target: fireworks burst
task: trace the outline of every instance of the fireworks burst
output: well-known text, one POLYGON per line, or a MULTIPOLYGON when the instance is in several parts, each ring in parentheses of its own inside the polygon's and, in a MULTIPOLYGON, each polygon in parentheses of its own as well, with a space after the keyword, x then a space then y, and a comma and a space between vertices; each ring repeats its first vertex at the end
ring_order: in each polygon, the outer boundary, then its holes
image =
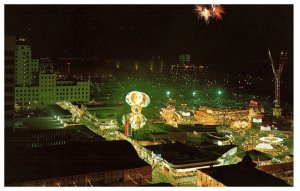
POLYGON ((210 12, 207 8, 204 8, 203 11, 200 12, 200 17, 202 17, 205 21, 208 25, 211 16, 212 16, 210 12))
POLYGON ((195 9, 194 10, 198 15, 198 20, 201 16, 200 14, 203 10, 204 6, 200 5, 195 5, 195 9))
POLYGON ((195 5, 195 9, 194 10, 197 14, 199 19, 201 18, 205 20, 206 24, 208 24, 210 20, 210 18, 213 18, 217 20, 218 21, 222 20, 222 14, 225 14, 224 8, 221 5, 213 4, 209 7, 211 8, 207 8, 203 5, 195 5))
POLYGON ((223 7, 219 5, 214 5, 214 3, 211 7, 212 15, 217 21, 224 19, 222 18, 222 14, 225 14, 224 8, 223 7))

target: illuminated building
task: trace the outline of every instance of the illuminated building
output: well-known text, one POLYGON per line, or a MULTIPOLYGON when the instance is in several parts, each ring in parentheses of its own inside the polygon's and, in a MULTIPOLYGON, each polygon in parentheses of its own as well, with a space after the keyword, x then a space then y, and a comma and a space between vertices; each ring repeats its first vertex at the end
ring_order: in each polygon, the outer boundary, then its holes
POLYGON ((237 146, 233 145, 223 146, 217 146, 199 147, 189 146, 177 142, 172 144, 151 145, 144 147, 152 153, 153 157, 159 160, 163 173, 167 174, 172 177, 176 177, 177 178, 171 181, 172 185, 177 185, 183 183, 196 184, 197 178, 197 173, 196 175, 198 169, 206 168, 210 166, 219 165, 223 165, 224 158, 227 156, 234 155, 236 154, 237 146))
POLYGON ((32 59, 31 54, 31 46, 26 44, 26 40, 24 41, 18 42, 18 45, 16 45, 15 56, 15 78, 16 76, 15 82, 17 86, 31 86, 31 85, 36 83, 37 78, 39 70, 39 60, 37 59, 32 59))
POLYGON ((15 53, 16 55, 16 74, 15 97, 15 103, 23 109, 27 108, 33 109, 41 107, 61 101, 67 101, 83 103, 88 103, 90 98, 90 81, 64 81, 56 80, 56 72, 54 71, 52 63, 47 59, 31 59, 31 49, 29 45, 17 45, 15 53))
POLYGON ((278 163, 280 164, 262 165, 257 167, 258 169, 281 179, 287 182, 288 184, 293 185, 293 175, 294 167, 293 162, 289 161, 290 162, 278 163))
POLYGON ((181 65, 190 64, 191 58, 190 54, 183 54, 179 56, 179 62, 181 65))
POLYGON ((179 126, 176 124, 180 121, 182 121, 182 117, 175 111, 175 107, 173 106, 167 106, 166 108, 162 108, 161 112, 160 113, 161 118, 166 121, 166 123, 171 125, 175 127, 179 126))
POLYGON ((14 36, 5 36, 5 102, 4 100, 5 106, 5 135, 7 135, 13 131, 14 119, 14 108, 15 96, 14 94, 15 78, 14 72, 15 68, 15 58, 14 54, 16 41, 14 36))
POLYGON ((252 109, 220 109, 204 107, 200 107, 196 112, 195 110, 194 117, 195 119, 198 123, 210 125, 225 124, 231 124, 232 122, 239 121, 247 121, 251 122, 253 114, 254 113, 252 109))

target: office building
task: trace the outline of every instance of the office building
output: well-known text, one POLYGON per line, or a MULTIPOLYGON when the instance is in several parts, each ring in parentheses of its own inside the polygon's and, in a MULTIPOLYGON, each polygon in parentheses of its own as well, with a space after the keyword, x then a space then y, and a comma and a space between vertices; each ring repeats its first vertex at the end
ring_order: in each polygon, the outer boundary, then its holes
POLYGON ((6 135, 12 132, 13 131, 14 117, 14 100, 15 102, 14 93, 15 80, 14 75, 14 67, 15 69, 14 60, 15 60, 14 53, 16 41, 14 36, 5 36, 5 133, 6 135))
POLYGON ((16 46, 15 57, 16 59, 15 64, 16 68, 15 73, 16 74, 15 97, 16 109, 34 109, 42 107, 46 105, 53 104, 60 101, 66 101, 82 103, 88 103, 90 98, 90 80, 78 81, 70 81, 56 80, 56 73, 54 69, 53 70, 53 65, 49 59, 31 59, 31 46, 22 44, 16 46))

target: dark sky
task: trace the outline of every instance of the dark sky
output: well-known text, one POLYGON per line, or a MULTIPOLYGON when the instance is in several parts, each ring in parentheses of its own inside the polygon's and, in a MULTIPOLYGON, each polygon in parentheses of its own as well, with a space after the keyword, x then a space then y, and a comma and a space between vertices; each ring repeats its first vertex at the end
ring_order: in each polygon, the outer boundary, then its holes
POLYGON ((5 5, 5 33, 19 35, 26 34, 30 37, 34 55, 38 57, 48 56, 53 57, 81 57, 96 56, 102 58, 131 58, 135 59, 146 58, 159 55, 166 60, 175 62, 178 58, 178 54, 185 52, 191 53, 193 61, 211 64, 225 64, 222 62, 232 63, 232 60, 250 58, 267 58, 267 48, 271 49, 277 55, 281 49, 289 51, 291 61, 293 57, 293 5, 223 5, 226 13, 221 22, 211 21, 207 26, 203 20, 198 20, 194 10, 194 5, 90 5, 81 6, 61 5, 57 6, 51 5, 5 5))

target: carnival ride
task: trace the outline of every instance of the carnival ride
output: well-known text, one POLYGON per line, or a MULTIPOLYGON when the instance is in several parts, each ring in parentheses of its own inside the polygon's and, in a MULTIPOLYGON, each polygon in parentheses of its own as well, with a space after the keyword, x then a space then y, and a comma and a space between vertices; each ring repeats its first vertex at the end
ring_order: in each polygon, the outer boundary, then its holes
POLYGON ((146 107, 149 105, 150 101, 150 99, 148 95, 142 92, 136 91, 131 91, 133 92, 129 92, 126 97, 126 103, 128 103, 131 107, 131 113, 127 114, 124 114, 122 118, 122 123, 126 126, 128 126, 130 123, 131 128, 136 129, 138 129, 142 127, 146 124, 146 119, 142 113, 142 108, 146 107))

